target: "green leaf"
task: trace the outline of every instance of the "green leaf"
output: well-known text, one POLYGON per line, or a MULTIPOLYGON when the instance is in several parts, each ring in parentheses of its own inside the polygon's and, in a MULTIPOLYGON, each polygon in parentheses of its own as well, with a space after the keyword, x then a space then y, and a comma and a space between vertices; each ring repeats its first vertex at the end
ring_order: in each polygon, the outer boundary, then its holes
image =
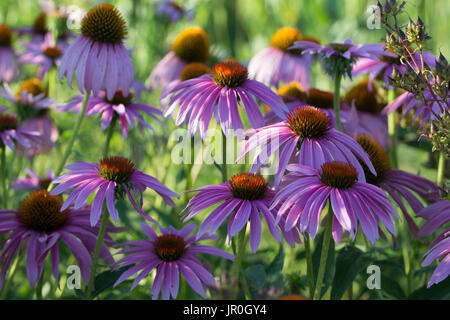
POLYGON ((97 275, 95 278, 94 283, 94 288, 95 288, 91 296, 91 300, 97 296, 103 292, 107 290, 112 288, 114 284, 119 278, 122 274, 132 266, 127 266, 116 270, 112 270, 106 271, 97 275))
POLYGON ((341 299, 344 294, 356 277, 364 268, 367 262, 365 258, 364 252, 353 246, 347 246, 338 251, 336 262, 336 267, 331 293, 331 300, 337 300, 341 299))
POLYGON ((256 265, 252 266, 243 271, 243 274, 249 279, 251 288, 253 289, 257 289, 263 287, 266 279, 266 272, 264 267, 261 263, 256 265))
POLYGON ((267 268, 266 270, 267 276, 267 281, 269 285, 272 284, 277 284, 282 285, 283 277, 283 272, 282 274, 284 264, 285 256, 284 249, 282 243, 280 243, 280 246, 277 254, 270 264, 267 268))
MULTIPOLYGON (((334 277, 335 271, 335 244, 333 238, 331 238, 330 241, 326 264, 322 290, 319 297, 321 297, 325 294, 332 282, 334 277)), ((315 283, 317 283, 317 279, 320 261, 323 241, 323 231, 314 239, 315 245, 315 249, 312 255, 312 259, 314 278, 315 283)))
POLYGON ((408 298, 412 300, 446 300, 450 299, 450 276, 447 279, 437 284, 432 285, 431 287, 427 289, 426 285, 413 292, 408 298))

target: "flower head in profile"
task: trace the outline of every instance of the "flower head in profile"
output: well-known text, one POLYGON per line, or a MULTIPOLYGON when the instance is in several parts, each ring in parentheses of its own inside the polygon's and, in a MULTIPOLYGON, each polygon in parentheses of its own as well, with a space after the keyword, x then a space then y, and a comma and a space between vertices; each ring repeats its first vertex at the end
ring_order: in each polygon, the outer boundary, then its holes
MULTIPOLYGON (((42 276, 46 258, 51 254, 52 274, 58 282, 59 276, 59 245, 64 244, 68 247, 76 259, 80 268, 82 277, 85 283, 89 282, 90 269, 92 261, 91 256, 95 247, 98 228, 91 227, 88 220, 89 208, 74 209, 70 207, 61 210, 63 202, 59 196, 52 196, 45 190, 39 190, 31 193, 24 199, 17 210, 0 210, 0 232, 7 232, 7 239, 0 254, 0 259, 3 263, 0 273, 0 288, 2 287, 7 271, 15 254, 25 249, 27 266, 27 276, 32 289, 42 276)), ((115 263, 105 244, 114 244, 108 235, 100 251, 100 257, 106 260, 111 266, 115 263)), ((108 225, 107 232, 113 231, 108 225)))
POLYGON ((324 46, 312 41, 297 41, 288 49, 293 50, 301 50, 302 54, 318 54, 324 61, 326 70, 331 76, 335 76, 337 73, 351 77, 352 67, 357 58, 365 57, 374 59, 375 60, 379 60, 378 56, 384 53, 384 45, 380 43, 376 43, 363 45, 354 45, 352 39, 347 39, 342 43, 331 43, 324 46))
POLYGON ((56 44, 53 36, 51 33, 46 33, 43 43, 36 43, 32 42, 28 43, 21 43, 25 47, 24 51, 19 53, 19 57, 18 61, 21 63, 26 63, 34 65, 39 65, 38 76, 41 79, 43 79, 46 73, 53 67, 58 67, 61 61, 61 58, 66 47, 66 44, 62 42, 56 44))
POLYGON ((301 33, 296 28, 288 27, 283 27, 272 36, 269 47, 264 49, 255 55, 250 61, 248 66, 250 78, 261 82, 268 86, 273 86, 278 87, 280 83, 299 82, 308 91, 310 82, 310 68, 313 61, 313 55, 309 54, 301 55, 298 52, 287 50, 293 45, 295 41, 299 41, 304 39, 301 33))
MULTIPOLYGON (((263 177, 248 173, 244 173, 233 176, 228 182, 217 185, 210 185, 192 191, 197 193, 189 202, 186 208, 187 212, 183 221, 189 220, 207 208, 219 204, 204 220, 199 229, 198 235, 201 236, 209 230, 209 233, 214 233, 224 222, 229 216, 228 223, 228 235, 229 241, 250 222, 250 245, 252 252, 256 252, 261 239, 261 216, 264 218, 271 234, 277 241, 281 240, 279 228, 275 219, 277 209, 269 210, 270 205, 274 195, 274 191, 269 187, 263 177)), ((296 241, 287 241, 292 245, 296 242, 300 242, 297 230, 290 230, 298 235, 291 234, 286 238, 296 239, 296 241)))
POLYGON ((46 190, 51 183, 54 178, 54 173, 50 170, 48 170, 45 176, 41 176, 32 170, 27 168, 25 171, 28 177, 22 178, 18 178, 15 182, 11 184, 11 187, 16 190, 46 190))
POLYGON ((180 78, 180 74, 187 64, 194 62, 206 63, 209 58, 209 54, 210 44, 209 39, 205 31, 199 27, 189 27, 177 35, 172 44, 172 48, 155 67, 150 76, 150 89, 153 90, 160 88, 164 89, 168 84, 175 80, 180 78))
POLYGON ((395 210, 382 190, 370 184, 358 180, 356 169, 347 163, 333 161, 324 163, 319 170, 306 166, 295 164, 288 166, 289 174, 285 176, 286 181, 275 196, 271 208, 280 205, 278 216, 286 216, 285 230, 289 230, 298 224, 301 232, 308 232, 313 239, 317 233, 323 208, 329 199, 333 214, 328 214, 327 219, 332 218, 332 235, 337 244, 340 240, 344 230, 355 239, 359 224, 368 240, 373 244, 379 237, 379 222, 381 221, 390 233, 396 235, 393 216, 399 218, 395 210))
POLYGON ((0 146, 6 146, 13 151, 15 150, 15 145, 16 143, 26 149, 28 149, 37 144, 40 143, 40 136, 39 132, 32 131, 20 125, 18 118, 14 114, 8 113, 3 113, 4 109, 0 108, 0 146))
POLYGON ((5 88, 0 88, 0 96, 12 103, 22 127, 29 129, 27 130, 38 132, 40 135, 39 143, 34 144, 27 149, 27 154, 30 159, 37 154, 47 153, 51 151, 59 136, 57 128, 50 116, 50 110, 55 107, 55 101, 47 96, 46 90, 41 80, 35 78, 31 78, 24 81, 20 86, 18 90, 15 94, 10 90, 9 86, 5 83, 5 88))
POLYGON ((287 120, 257 130, 246 142, 242 151, 237 160, 238 161, 248 153, 261 145, 261 150, 256 151, 251 172, 255 171, 268 161, 269 157, 279 151, 278 168, 275 175, 275 187, 279 184, 284 173, 293 156, 299 164, 319 169, 325 162, 336 161, 346 162, 355 167, 359 181, 365 181, 363 168, 356 157, 362 160, 374 175, 375 171, 366 153, 358 143, 349 136, 332 127, 330 117, 320 109, 311 106, 299 107, 288 115, 287 120))
POLYGON ((15 57, 12 45, 12 32, 9 26, 5 24, 0 24, 0 81, 5 82, 10 82, 14 77, 16 72, 15 57))
POLYGON ((171 296, 176 299, 179 289, 179 279, 180 273, 184 277, 191 288, 205 299, 206 297, 206 286, 214 286, 215 280, 210 271, 201 264, 198 256, 203 254, 212 255, 231 260, 234 260, 234 256, 226 252, 211 246, 194 244, 197 241, 209 239, 217 239, 217 237, 209 234, 200 236, 190 234, 197 228, 194 224, 188 224, 178 231, 170 225, 169 229, 159 227, 161 235, 158 235, 153 228, 146 224, 141 223, 141 227, 149 240, 131 241, 124 244, 130 247, 123 249, 119 253, 128 254, 117 262, 121 266, 132 266, 128 270, 123 273, 120 278, 116 281, 115 286, 122 282, 137 272, 141 271, 132 284, 131 290, 133 290, 143 278, 147 276, 150 272, 156 269, 156 275, 153 282, 152 291, 152 297, 154 300, 158 299, 160 292, 164 300, 168 300, 171 296))
MULTIPOLYGON (((433 96, 427 88, 423 95, 428 102, 425 104, 419 99, 416 98, 414 94, 407 91, 398 96, 398 97, 384 108, 383 113, 386 114, 390 114, 400 109, 402 112, 402 116, 405 117, 411 111, 415 122, 419 123, 421 127, 422 127, 442 117, 448 110, 444 109, 444 113, 442 106, 446 103, 438 97, 438 100, 435 100, 433 96)), ((447 100, 447 103, 450 103, 450 96, 447 100)))
POLYGON ((171 89, 172 97, 164 112, 164 117, 172 114, 177 106, 180 106, 175 125, 180 125, 184 122, 188 123, 189 131, 192 136, 198 129, 202 138, 206 136, 210 121, 213 115, 225 134, 229 134, 231 127, 235 130, 243 129, 238 106, 239 99, 247 114, 248 120, 253 128, 258 128, 264 125, 264 119, 260 109, 253 96, 257 98, 270 107, 278 117, 283 118, 287 112, 287 108, 281 99, 270 88, 255 80, 248 79, 248 73, 246 68, 237 62, 233 61, 228 61, 215 64, 211 73, 182 82, 171 89))
POLYGON ((354 138, 367 153, 376 171, 376 175, 370 172, 365 164, 362 164, 364 170, 367 183, 377 186, 387 192, 394 202, 401 210, 413 236, 420 237, 418 228, 408 212, 405 201, 411 209, 417 214, 424 208, 423 204, 423 200, 427 201, 435 201, 439 199, 439 187, 433 182, 424 178, 399 169, 392 168, 390 163, 389 156, 375 139, 366 135, 362 134, 354 138))
MULTIPOLYGON (((424 254, 425 259, 422 263, 422 267, 425 267, 429 265, 435 260, 439 260, 439 263, 427 285, 428 288, 446 279, 450 274, 450 228, 446 228, 431 244, 431 249, 424 254)), ((450 221, 450 202, 445 200, 441 200, 421 210, 417 215, 423 218, 427 219, 427 221, 422 227, 419 232, 420 235, 425 236, 429 235, 436 231, 436 230, 450 221)))
MULTIPOLYGON (((143 115, 146 114, 162 124, 162 114, 160 110, 155 107, 146 104, 135 102, 135 98, 132 92, 130 92, 126 96, 120 87, 114 95, 112 99, 109 99, 106 91, 102 90, 97 95, 89 97, 89 98, 86 108, 85 115, 96 115, 101 114, 101 127, 103 131, 110 126, 113 119, 119 121, 124 139, 126 139, 128 134, 128 126, 134 128, 136 122, 142 134, 143 127, 153 130, 152 126, 144 120, 143 115)), ((60 111, 72 111, 75 113, 79 113, 81 109, 83 101, 83 95, 77 95, 69 101, 69 103, 59 108, 60 111)))
POLYGON ((61 81, 65 75, 70 87, 76 69, 76 79, 78 87, 81 92, 92 92, 97 95, 102 89, 106 89, 108 99, 112 99, 114 95, 119 88, 123 89, 124 95, 128 95, 130 89, 134 81, 134 70, 128 50, 124 46, 123 41, 127 33, 126 23, 118 10, 112 4, 100 4, 92 9, 86 14, 81 23, 81 33, 65 52, 62 58, 59 70, 59 77, 61 81))
POLYGON ((142 210, 142 193, 147 188, 153 189, 157 193, 170 205, 175 207, 175 204, 170 197, 178 197, 178 195, 166 187, 155 178, 136 169, 133 162, 123 157, 109 157, 102 159, 99 163, 79 162, 66 166, 66 169, 72 171, 53 179, 53 183, 60 184, 52 190, 51 195, 58 195, 68 190, 72 190, 62 206, 61 210, 64 210, 73 204, 76 209, 81 208, 86 202, 91 195, 95 194, 91 210, 90 220, 92 227, 96 225, 101 215, 103 205, 106 199, 106 207, 113 220, 117 222, 119 217, 118 212, 115 206, 115 199, 120 199, 127 195, 133 207, 146 219, 155 223, 155 220, 145 214, 142 210), (140 197, 139 204, 136 204, 132 193, 137 192, 140 197))

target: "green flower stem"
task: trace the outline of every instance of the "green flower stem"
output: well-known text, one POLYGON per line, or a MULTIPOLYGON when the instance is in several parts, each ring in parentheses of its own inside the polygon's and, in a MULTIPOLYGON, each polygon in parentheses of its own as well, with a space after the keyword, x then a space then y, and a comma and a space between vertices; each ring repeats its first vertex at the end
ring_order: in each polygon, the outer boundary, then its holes
POLYGON ((10 287, 17 272, 19 266, 24 255, 23 251, 21 254, 17 256, 14 264, 11 269, 8 279, 3 288, 0 299, 3 300, 5 300, 10 287))
POLYGON ((305 240, 305 250, 307 262, 307 272, 309 283, 309 287, 310 299, 312 299, 314 295, 314 279, 313 268, 311 252, 310 242, 310 238, 308 233, 306 233, 305 240))
MULTIPOLYGON (((192 180, 192 167, 193 169, 195 159, 194 154, 195 150, 194 145, 194 137, 191 137, 190 142, 190 163, 185 164, 186 186, 185 190, 192 190, 193 185, 192 180)), ((187 204, 190 198, 190 194, 188 193, 184 193, 186 205, 187 204)))
POLYGON ((445 150, 441 150, 439 154, 438 166, 437 177, 437 184, 438 186, 442 186, 444 179, 445 171, 445 167, 446 159, 445 150))
POLYGON ((44 271, 45 271, 44 269, 39 280, 38 279, 38 284, 37 282, 35 290, 36 294, 36 300, 42 300, 42 289, 44 281, 44 271))
POLYGON ((103 208, 103 214, 101 219, 101 223, 99 232, 93 257, 91 269, 90 278, 85 298, 89 299, 92 293, 95 278, 97 269, 101 246, 102 246, 107 224, 109 219, 109 213, 105 205, 103 208))
POLYGON ((1 145, 0 147, 1 149, 1 154, 0 165, 1 175, 0 177, 2 189, 3 204, 3 208, 7 209, 8 205, 7 203, 8 198, 8 194, 6 176, 7 176, 6 167, 6 146, 2 143, 0 141, 1 145))
MULTIPOLYGON (((92 262, 90 278, 86 294, 86 299, 89 299, 91 295, 97 270, 98 262, 101 246, 102 246, 107 224, 109 220, 109 213, 105 205, 103 208, 103 215, 101 219, 101 223, 99 233, 97 238, 96 245, 94 253, 92 262)), ((112 121, 107 131, 105 145, 103 149, 103 157, 107 157, 109 152, 111 139, 114 132, 115 126, 117 122, 117 116, 114 114, 112 121)))
POLYGON ((326 227, 324 233, 323 241, 320 260, 318 273, 317 280, 314 292, 314 300, 319 300, 322 288, 326 265, 329 248, 332 232, 333 210, 332 212, 331 204, 329 204, 329 210, 328 214, 326 227))
MULTIPOLYGON (((391 143, 391 158, 392 164, 394 168, 398 168, 398 157, 397 136, 397 131, 396 114, 397 113, 393 112, 388 115, 388 132, 390 137, 391 143)), ((393 89, 388 91, 388 103, 391 103, 395 98, 395 89, 393 89)))
POLYGON ((72 151, 75 140, 76 140, 83 120, 90 93, 89 92, 85 92, 81 110, 76 120, 72 134, 67 146, 55 173, 55 176, 59 176, 61 173, 64 167, 66 162, 72 151))
POLYGON ((222 130, 222 133, 222 173, 222 182, 226 182, 228 180, 227 175, 227 167, 226 160, 227 152, 226 137, 222 130))
POLYGON ((236 287, 235 293, 235 297, 234 298, 236 299, 239 291, 240 275, 240 271, 242 259, 243 255, 245 251, 245 243, 246 229, 247 225, 245 225, 241 231, 239 233, 237 238, 238 238, 236 245, 236 252, 234 264, 232 271, 232 279, 236 279, 238 284, 236 287))
POLYGON ((340 87, 342 76, 342 74, 338 73, 335 78, 334 81, 334 94, 333 103, 336 123, 338 130, 342 132, 343 130, 341 122, 340 113, 340 87))

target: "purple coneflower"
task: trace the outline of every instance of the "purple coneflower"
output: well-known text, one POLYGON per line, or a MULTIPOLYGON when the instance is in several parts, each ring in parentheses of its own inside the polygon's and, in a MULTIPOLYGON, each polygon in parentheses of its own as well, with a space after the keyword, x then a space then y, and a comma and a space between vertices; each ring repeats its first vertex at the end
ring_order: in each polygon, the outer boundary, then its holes
POLYGON ((296 41, 293 46, 288 49, 293 50, 301 50, 302 54, 318 54, 328 58, 332 56, 339 56, 349 60, 362 57, 366 57, 378 60, 378 56, 385 53, 383 44, 379 43, 376 43, 364 45, 354 45, 352 39, 347 39, 342 43, 332 43, 325 45, 321 45, 315 42, 311 41, 296 41))
MULTIPOLYGON (((353 67, 352 74, 353 76, 357 76, 368 73, 369 75, 367 84, 370 91, 372 90, 372 86, 375 79, 382 79, 387 89, 392 90, 393 88, 389 82, 389 77, 391 77, 394 69, 402 74, 406 71, 406 65, 401 63, 400 57, 389 50, 385 51, 379 55, 377 60, 370 58, 359 58, 353 67)), ((434 66, 436 57, 429 53, 423 52, 424 62, 430 66, 434 66)), ((418 52, 414 54, 415 59, 420 59, 418 52)))
POLYGON ((364 79, 352 87, 345 96, 345 101, 356 108, 357 116, 357 124, 353 126, 353 132, 346 131, 349 135, 354 136, 360 134, 366 134, 374 138, 383 148, 390 147, 391 142, 389 138, 387 119, 386 115, 381 113, 386 105, 385 101, 379 93, 377 85, 373 82, 371 91, 368 86, 369 79, 364 79))
POLYGON ((300 82, 303 87, 308 91, 310 83, 310 67, 313 61, 313 55, 310 54, 300 55, 300 52, 291 51, 287 50, 293 45, 295 41, 299 41, 304 39, 300 32, 295 28, 289 27, 285 27, 280 29, 272 36, 269 47, 264 49, 255 55, 250 61, 248 67, 249 73, 249 77, 263 83, 268 86, 274 85, 277 88, 280 82, 288 83, 293 81, 300 82))
POLYGON ((42 177, 38 174, 30 169, 26 169, 27 177, 18 179, 13 183, 11 185, 12 188, 18 190, 39 190, 44 189, 46 190, 54 178, 54 173, 50 170, 48 170, 45 176, 42 177))
MULTIPOLYGON (((382 190, 370 184, 358 181, 356 169, 347 163, 333 161, 324 163, 319 170, 306 166, 295 164, 287 166, 290 172, 286 177, 286 181, 275 196, 271 208, 281 205, 277 216, 286 215, 286 231, 298 224, 301 232, 308 232, 313 239, 318 231, 322 210, 329 198, 332 211, 333 209, 332 234, 336 244, 341 240, 343 230, 348 231, 354 240, 358 227, 358 221, 366 237, 373 244, 379 237, 378 223, 380 219, 391 234, 396 234, 393 216, 398 217, 397 213, 382 190)), ((332 217, 328 215, 327 219, 332 217)))
POLYGON ((417 215, 424 207, 421 200, 435 201, 439 199, 439 188, 434 182, 419 176, 397 169, 392 168, 390 163, 389 156, 375 139, 365 135, 359 135, 356 140, 368 154, 371 162, 375 168, 376 176, 368 170, 365 164, 362 165, 365 171, 365 175, 367 183, 374 185, 386 191, 389 195, 402 211, 406 221, 413 236, 417 237, 421 237, 417 227, 413 220, 410 216, 403 200, 403 198, 417 215))
POLYGON ((21 63, 27 63, 40 66, 38 73, 38 78, 43 79, 46 73, 54 66, 59 66, 61 59, 65 46, 62 42, 55 44, 54 38, 51 33, 47 33, 45 37, 43 42, 38 44, 33 42, 29 43, 21 43, 27 49, 20 53, 18 61, 21 63))
POLYGON ((149 81, 151 90, 158 88, 164 89, 168 84, 175 80, 179 79, 181 73, 188 63, 197 62, 205 63, 209 58, 209 53, 210 43, 207 35, 203 29, 199 27, 190 27, 178 34, 173 43, 171 49, 156 66, 152 72, 149 81))
POLYGON ((194 224, 188 224, 178 231, 171 226, 169 229, 159 227, 162 235, 158 236, 154 229, 146 224, 141 223, 142 229, 150 240, 130 241, 124 244, 131 246, 122 250, 117 253, 131 253, 116 262, 122 266, 127 266, 134 265, 122 274, 115 284, 115 286, 122 282, 137 272, 141 271, 132 284, 131 290, 133 290, 143 278, 156 268, 156 275, 153 281, 152 292, 152 299, 157 300, 161 290, 163 300, 168 300, 171 296, 175 299, 177 296, 179 288, 179 277, 180 271, 193 290, 206 299, 205 287, 215 285, 215 280, 210 271, 203 266, 198 260, 198 254, 206 254, 213 255, 230 260, 234 260, 234 256, 226 252, 211 246, 192 244, 196 241, 210 239, 217 239, 217 237, 212 235, 190 235, 196 227, 194 224))
MULTIPOLYGON (((126 96, 121 89, 118 89, 111 100, 109 99, 107 94, 105 91, 101 91, 96 95, 89 98, 86 108, 85 115, 93 115, 102 114, 101 128, 104 130, 109 127, 113 119, 116 118, 120 121, 121 131, 125 140, 127 137, 129 124, 132 129, 137 121, 139 128, 142 134, 143 126, 153 130, 152 126, 144 120, 142 114, 146 114, 151 117, 162 123, 158 116, 162 118, 162 114, 160 110, 150 105, 138 103, 133 101, 133 95, 131 92, 126 96)), ((83 99, 84 99, 82 95, 78 95, 70 100, 68 104, 59 108, 60 111, 68 111, 72 110, 75 113, 79 113, 82 107, 83 99)))
MULTIPOLYGON (((448 228, 433 241, 431 245, 432 248, 423 256, 427 256, 422 263, 422 267, 430 265, 433 260, 439 259, 440 261, 438 266, 435 270, 427 285, 428 288, 434 284, 441 282, 450 275, 450 228, 448 228)), ((450 201, 441 200, 421 210, 417 215, 428 220, 422 227, 418 234, 425 236, 429 235, 436 231, 437 229, 450 221, 450 201)))
POLYGON ((0 81, 5 82, 10 82, 14 78, 16 66, 15 65, 15 58, 12 46, 12 33, 10 28, 5 24, 0 24, 0 81))
POLYGON ((15 96, 5 83, 5 89, 0 89, 0 96, 14 104, 15 111, 21 122, 21 126, 31 131, 35 131, 40 133, 40 138, 39 142, 31 146, 27 151, 28 158, 32 158, 35 154, 47 153, 51 151, 59 136, 58 130, 49 115, 49 111, 55 106, 55 101, 47 97, 46 91, 41 81, 36 78, 30 78, 22 83, 15 96))
POLYGON ((172 97, 164 112, 164 116, 168 116, 174 112, 177 105, 181 105, 176 121, 177 126, 187 121, 190 134, 194 135, 198 128, 203 139, 206 135, 212 115, 214 115, 217 123, 221 125, 224 134, 228 136, 231 126, 235 130, 243 129, 238 107, 238 100, 240 100, 247 114, 250 123, 253 128, 258 128, 264 125, 264 119, 260 109, 253 96, 257 98, 270 107, 279 117, 283 118, 287 112, 287 108, 281 99, 270 88, 255 80, 248 79, 247 69, 239 63, 232 61, 217 63, 214 67, 212 73, 180 83, 171 90, 172 97))
MULTIPOLYGON (((426 124, 438 119, 443 113, 447 111, 443 101, 439 97, 437 102, 433 97, 433 96, 427 88, 424 93, 424 97, 428 102, 425 106, 421 100, 417 100, 414 94, 406 91, 385 107, 382 113, 389 114, 396 111, 397 109, 402 108, 403 117, 411 111, 413 111, 414 115, 414 121, 418 121, 422 127, 426 124)), ((447 100, 447 103, 450 103, 450 96, 447 100)))
POLYGON ((263 177, 247 173, 243 173, 234 176, 227 182, 217 185, 210 185, 191 191, 198 192, 189 202, 185 210, 188 209, 184 221, 189 220, 205 209, 219 203, 221 204, 212 211, 209 215, 203 222, 199 229, 198 235, 201 236, 209 229, 211 234, 215 232, 229 216, 228 227, 228 237, 229 241, 242 229, 246 227, 248 221, 250 221, 250 245, 252 252, 256 252, 261 239, 261 227, 260 214, 264 218, 271 234, 277 241, 281 241, 280 233, 277 226, 277 221, 275 220, 276 210, 268 210, 275 192, 269 187, 263 177))
POLYGON ((3 109, 0 109, 0 148, 4 145, 13 151, 15 150, 15 142, 26 149, 30 148, 34 145, 40 143, 40 136, 39 132, 29 130, 20 125, 16 115, 3 113, 3 109))
POLYGON ((156 12, 158 16, 160 16, 167 17, 170 22, 171 23, 175 23, 180 20, 183 16, 186 16, 188 20, 192 20, 192 16, 190 12, 175 2, 174 1, 166 0, 162 0, 155 3, 156 7, 156 12))
POLYGON ((81 92, 88 92, 92 91, 95 94, 99 93, 102 89, 106 88, 108 99, 112 99, 116 91, 120 88, 124 91, 124 95, 128 95, 130 89, 134 81, 134 70, 128 51, 123 44, 127 31, 125 21, 118 10, 112 4, 100 4, 89 11, 83 19, 81 23, 81 33, 65 52, 60 64, 59 73, 60 81, 65 75, 70 86, 71 86, 73 75, 77 69, 76 78, 78 87, 81 92))
POLYGON ((251 151, 262 145, 262 150, 256 153, 251 172, 255 172, 263 164, 268 160, 271 155, 280 150, 278 168, 275 177, 275 186, 278 186, 289 162, 293 155, 298 156, 298 163, 318 169, 326 162, 335 161, 347 162, 356 168, 359 181, 365 181, 364 175, 364 171, 356 156, 360 159, 369 167, 371 172, 375 174, 375 170, 372 165, 365 151, 349 136, 339 131, 331 126, 330 117, 324 112, 316 107, 306 106, 297 109, 290 113, 286 121, 280 122, 257 130, 249 139, 245 144, 242 152, 237 161, 251 151))
POLYGON ((142 211, 142 193, 147 188, 153 189, 157 193, 171 206, 175 207, 176 205, 170 197, 178 197, 178 195, 166 187, 155 178, 137 170, 133 162, 125 158, 119 157, 108 157, 101 160, 99 164, 86 162, 78 162, 65 167, 73 172, 66 173, 54 179, 53 183, 60 184, 50 193, 53 195, 61 194, 67 190, 75 188, 69 195, 60 210, 64 210, 74 203, 76 209, 81 207, 92 194, 96 193, 92 206, 90 219, 92 227, 96 225, 102 212, 102 207, 106 197, 107 210, 112 217, 114 221, 118 221, 118 212, 113 201, 117 198, 122 198, 126 195, 135 209, 146 219, 152 222, 156 221, 142 211), (137 192, 140 196, 140 201, 139 206, 135 203, 132 192, 137 192))
MULTIPOLYGON (((83 208, 79 210, 68 208, 61 211, 62 199, 58 196, 52 196, 45 190, 39 190, 28 195, 17 210, 0 210, 0 231, 10 232, 0 255, 0 261, 4 261, 0 273, 0 288, 2 285, 7 271, 13 258, 17 251, 21 252, 26 243, 27 276, 31 287, 33 288, 42 275, 46 257, 51 254, 53 276, 58 282, 59 276, 59 252, 58 245, 63 242, 71 251, 77 260, 85 284, 89 279, 91 260, 91 254, 94 250, 98 228, 94 228, 89 225, 89 209, 83 208)), ((102 258, 112 265, 115 261, 104 245, 100 253, 102 258)), ((111 244, 111 238, 106 242, 111 244)))

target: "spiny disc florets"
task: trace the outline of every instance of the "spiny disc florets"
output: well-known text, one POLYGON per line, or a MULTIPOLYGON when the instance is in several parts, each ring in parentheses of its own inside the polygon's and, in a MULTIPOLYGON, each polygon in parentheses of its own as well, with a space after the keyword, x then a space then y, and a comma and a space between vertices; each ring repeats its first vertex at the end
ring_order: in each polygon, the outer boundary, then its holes
MULTIPOLYGON (((332 109, 333 107, 334 92, 325 91, 313 88, 308 91, 307 101, 308 104, 318 108, 327 109, 332 109)), ((341 101, 342 103, 342 98, 341 101)))
POLYGON ((248 73, 247 68, 241 65, 240 63, 232 61, 228 61, 226 62, 221 62, 214 65, 213 70, 213 79, 216 84, 222 87, 238 87, 246 81, 248 77, 248 73))
POLYGON ((0 46, 11 46, 12 37, 12 33, 11 30, 8 25, 4 24, 0 24, 0 46))
POLYGON ((323 184, 330 187, 340 189, 348 189, 352 187, 357 181, 357 176, 356 169, 352 166, 346 163, 342 162, 337 162, 336 161, 332 162, 324 163, 321 168, 320 179, 323 184))
POLYGON ((331 122, 328 116, 321 110, 317 108, 311 106, 299 107, 288 115, 287 120, 288 126, 292 132, 303 139, 321 138, 329 130, 331 126, 331 122))
POLYGON ((94 41, 113 44, 122 42, 122 41, 126 36, 127 32, 126 23, 121 14, 117 9, 117 8, 110 4, 100 4, 89 11, 83 19, 81 23, 81 32, 84 36, 89 38, 94 41))
POLYGON ((118 184, 127 183, 129 182, 130 178, 134 171, 134 164, 132 161, 122 157, 108 157, 101 160, 99 166, 100 170, 100 174, 104 179, 118 183, 118 184))
POLYGON ((368 85, 368 79, 364 79, 349 90, 345 97, 346 102, 350 104, 354 101, 357 110, 374 114, 378 114, 382 111, 386 104, 383 102, 381 97, 378 93, 378 89, 375 83, 372 83, 372 89, 370 92, 368 85))
POLYGON ((181 71, 180 75, 180 79, 181 81, 185 81, 199 77, 210 72, 210 70, 206 64, 198 62, 192 62, 194 63, 190 63, 181 71))
POLYGON ((17 128, 18 124, 18 120, 16 116, 12 114, 0 114, 0 132, 8 130, 13 130, 17 128))
POLYGON ((383 149, 376 140, 369 136, 362 134, 355 139, 369 156, 370 160, 374 167, 377 174, 376 176, 372 173, 366 165, 361 161, 360 162, 364 170, 366 181, 371 184, 377 185, 383 181, 386 175, 391 168, 389 157, 387 153, 383 149))
POLYGON ((178 34, 174 41, 172 45, 172 49, 177 57, 186 62, 206 62, 209 57, 209 50, 210 46, 209 39, 207 35, 204 30, 198 27, 190 27, 178 34))
MULTIPOLYGON (((304 89, 300 83, 298 82, 292 82, 287 84, 286 84, 277 91, 277 94, 281 96, 288 96, 300 101, 306 101, 307 97, 307 95, 304 89)), ((282 97, 282 100, 286 103, 292 100, 289 99, 285 99, 287 98, 282 97)))
POLYGON ((119 88, 116 92, 111 100, 109 100, 108 101, 106 93, 104 99, 105 101, 114 105, 117 105, 122 104, 125 106, 127 106, 131 104, 133 98, 133 94, 131 92, 126 96, 123 95, 123 92, 121 88, 119 88))
POLYGON ((258 200, 264 198, 267 188, 267 183, 263 177, 254 174, 248 173, 243 173, 233 176, 229 183, 229 187, 234 198, 253 201, 254 200, 258 200))
POLYGON ((23 82, 19 88, 16 94, 16 98, 20 100, 21 96, 21 94, 25 91, 35 97, 41 94, 45 94, 46 92, 44 87, 42 83, 39 79, 35 78, 30 78, 23 82))
POLYGON ((51 196, 47 190, 39 190, 33 192, 26 197, 19 207, 17 217, 21 223, 25 225, 27 228, 35 231, 48 233, 57 230, 65 224, 69 216, 69 210, 67 209, 61 212, 61 209, 63 202, 60 196, 51 196))
POLYGON ((167 262, 175 261, 180 259, 183 255, 185 250, 186 244, 183 238, 179 236, 171 234, 166 235, 162 235, 155 241, 154 246, 154 252, 158 257, 160 259, 167 262))
POLYGON ((58 58, 62 55, 62 51, 56 46, 52 46, 54 47, 47 47, 44 51, 43 53, 48 57, 53 60, 58 58))
MULTIPOLYGON (((283 27, 278 30, 272 37, 270 41, 270 45, 273 47, 277 48, 284 51, 288 51, 288 49, 290 47, 294 44, 295 41, 299 41, 302 40, 302 36, 299 30, 295 28, 289 27, 283 27)), ((290 52, 292 53, 292 51, 289 51, 290 52)))

